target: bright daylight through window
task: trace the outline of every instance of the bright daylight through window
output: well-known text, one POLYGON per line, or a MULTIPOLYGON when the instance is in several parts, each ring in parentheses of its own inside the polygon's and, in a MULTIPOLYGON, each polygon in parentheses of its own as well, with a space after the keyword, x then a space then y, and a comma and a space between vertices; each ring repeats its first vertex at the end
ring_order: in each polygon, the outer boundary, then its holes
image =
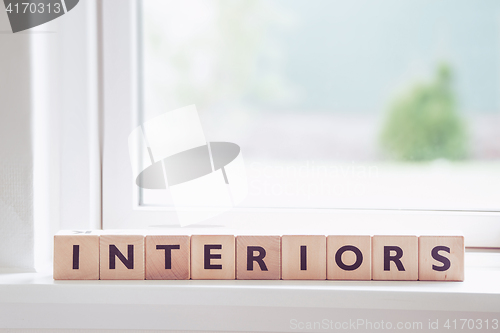
MULTIPOLYGON (((500 207, 500 75, 499 2, 441 1, 314 1, 287 0, 222 2, 201 0, 179 1, 150 0, 142 2, 141 29, 142 120, 146 120, 163 113, 187 105, 196 104, 207 140, 234 142, 240 146, 248 173, 249 192, 241 207, 413 209, 426 210, 498 211, 500 207)), ((147 206, 172 206, 168 190, 145 190, 141 194, 141 204, 147 206)))

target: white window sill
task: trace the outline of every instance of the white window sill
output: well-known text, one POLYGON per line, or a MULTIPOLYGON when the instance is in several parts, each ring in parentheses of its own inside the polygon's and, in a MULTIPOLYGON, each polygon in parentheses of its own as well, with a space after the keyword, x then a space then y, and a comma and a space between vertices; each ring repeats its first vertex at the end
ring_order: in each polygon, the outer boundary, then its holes
POLYGON ((465 282, 391 282, 373 281, 359 282, 337 281, 245 281, 241 280, 217 281, 54 281, 50 273, 25 273, 5 272, 0 274, 0 328, 134 329, 246 331, 302 331, 290 323, 330 320, 398 320, 402 318, 413 321, 423 321, 425 330, 428 320, 452 318, 500 318, 500 251, 488 250, 469 250, 466 254, 465 282))

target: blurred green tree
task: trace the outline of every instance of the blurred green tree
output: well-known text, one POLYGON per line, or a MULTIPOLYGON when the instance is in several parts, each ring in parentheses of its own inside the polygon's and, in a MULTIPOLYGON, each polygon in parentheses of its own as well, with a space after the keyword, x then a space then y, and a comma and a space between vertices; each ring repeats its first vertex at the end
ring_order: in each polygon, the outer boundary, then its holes
POLYGON ((451 160, 464 159, 467 154, 467 135, 465 125, 457 109, 455 95, 451 88, 452 82, 452 69, 446 64, 441 64, 437 70, 436 76, 433 81, 427 84, 417 85, 408 94, 398 98, 390 109, 381 134, 381 143, 383 148, 394 158, 399 160, 426 161, 442 158, 451 160))

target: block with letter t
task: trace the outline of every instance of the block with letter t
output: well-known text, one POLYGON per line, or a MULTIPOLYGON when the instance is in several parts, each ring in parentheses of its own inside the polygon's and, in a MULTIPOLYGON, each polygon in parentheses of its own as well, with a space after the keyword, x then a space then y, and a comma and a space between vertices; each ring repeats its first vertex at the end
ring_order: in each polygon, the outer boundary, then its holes
POLYGON ((190 236, 184 235, 147 235, 145 240, 146 244, 146 280, 165 280, 190 279, 190 236))

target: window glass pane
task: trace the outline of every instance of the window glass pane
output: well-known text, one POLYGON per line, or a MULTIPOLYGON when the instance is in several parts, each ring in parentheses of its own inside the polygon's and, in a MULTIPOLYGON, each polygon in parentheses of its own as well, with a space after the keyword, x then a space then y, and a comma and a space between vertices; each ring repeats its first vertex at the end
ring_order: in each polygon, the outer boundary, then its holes
MULTIPOLYGON (((181 1, 143 0, 142 17, 142 120, 183 106, 196 104, 207 140, 233 142, 240 146, 248 174, 249 194, 241 205, 247 207, 426 209, 500 211, 500 1, 399 1, 266 0, 230 1, 188 0, 181 1)), ((172 206, 168 190, 142 190, 142 205, 172 206)))

